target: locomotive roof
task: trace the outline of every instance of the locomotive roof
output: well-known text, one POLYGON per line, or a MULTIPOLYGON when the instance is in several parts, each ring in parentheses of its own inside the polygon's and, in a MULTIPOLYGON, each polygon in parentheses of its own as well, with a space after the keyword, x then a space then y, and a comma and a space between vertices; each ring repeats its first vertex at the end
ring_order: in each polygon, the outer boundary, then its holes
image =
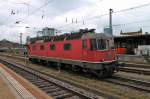
POLYGON ((73 33, 69 34, 65 34, 57 36, 44 36, 32 38, 30 40, 31 43, 35 43, 34 42, 43 40, 44 42, 53 41, 57 41, 70 40, 79 39, 94 38, 106 38, 106 35, 102 33, 96 33, 92 31, 87 32, 85 33, 86 32, 73 33))

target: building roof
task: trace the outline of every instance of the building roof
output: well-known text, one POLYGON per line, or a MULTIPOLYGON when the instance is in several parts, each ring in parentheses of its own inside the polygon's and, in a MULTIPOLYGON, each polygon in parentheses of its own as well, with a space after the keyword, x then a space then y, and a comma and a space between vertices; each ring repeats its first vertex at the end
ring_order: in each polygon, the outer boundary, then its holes
POLYGON ((142 35, 142 29, 141 27, 139 31, 129 32, 124 32, 124 34, 122 30, 121 29, 120 34, 121 35, 142 35))
POLYGON ((120 36, 116 36, 114 37, 115 39, 120 38, 137 38, 146 37, 150 37, 150 34, 143 34, 141 35, 132 35, 120 36))
POLYGON ((15 43, 7 40, 5 39, 4 39, 0 41, 0 48, 16 48, 20 46, 20 44, 19 43, 15 43))

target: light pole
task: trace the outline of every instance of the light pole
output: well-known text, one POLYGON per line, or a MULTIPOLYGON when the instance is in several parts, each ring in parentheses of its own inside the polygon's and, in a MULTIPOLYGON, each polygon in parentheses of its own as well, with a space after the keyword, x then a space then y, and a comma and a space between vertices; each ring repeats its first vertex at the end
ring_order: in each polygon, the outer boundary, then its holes
POLYGON ((22 48, 22 37, 23 33, 20 33, 20 42, 22 48))
POLYGON ((113 9, 110 8, 109 11, 109 26, 111 34, 112 35, 113 35, 112 22, 112 17, 113 9))

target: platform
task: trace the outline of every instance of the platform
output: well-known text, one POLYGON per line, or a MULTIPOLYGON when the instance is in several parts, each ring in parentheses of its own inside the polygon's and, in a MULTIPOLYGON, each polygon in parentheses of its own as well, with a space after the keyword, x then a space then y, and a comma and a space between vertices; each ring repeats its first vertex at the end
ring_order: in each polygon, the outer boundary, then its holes
POLYGON ((2 64, 0 62, 0 99, 52 99, 52 98, 42 91, 37 87, 32 84, 25 79, 20 76, 2 64))
POLYGON ((9 87, 7 82, 3 80, 5 79, 3 77, 0 73, 0 97, 1 95, 0 99, 16 99, 16 98, 13 92, 12 91, 14 90, 10 90, 10 87, 9 87))

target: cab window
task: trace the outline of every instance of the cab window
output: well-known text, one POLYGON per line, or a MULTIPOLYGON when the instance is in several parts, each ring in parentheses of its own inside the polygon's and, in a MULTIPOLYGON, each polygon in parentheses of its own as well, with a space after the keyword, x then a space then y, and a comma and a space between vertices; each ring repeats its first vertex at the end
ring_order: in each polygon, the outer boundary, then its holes
POLYGON ((96 39, 92 39, 90 40, 91 46, 91 50, 97 50, 97 48, 96 39))
POLYGON ((98 50, 105 50, 106 49, 106 45, 105 40, 101 39, 97 39, 97 42, 98 50))
POLYGON ((105 50, 106 48, 106 43, 104 39, 91 39, 90 42, 91 46, 91 50, 105 50))
POLYGON ((64 43, 64 50, 67 50, 65 51, 71 50, 71 44, 70 43, 66 43, 65 45, 64 43))
POLYGON ((53 44, 50 45, 50 50, 55 50, 56 48, 57 47, 53 44))
POLYGON ((108 40, 107 41, 107 49, 111 49, 111 43, 110 42, 112 41, 108 40))
POLYGON ((87 48, 87 40, 83 40, 82 43, 82 48, 85 49, 87 48))

